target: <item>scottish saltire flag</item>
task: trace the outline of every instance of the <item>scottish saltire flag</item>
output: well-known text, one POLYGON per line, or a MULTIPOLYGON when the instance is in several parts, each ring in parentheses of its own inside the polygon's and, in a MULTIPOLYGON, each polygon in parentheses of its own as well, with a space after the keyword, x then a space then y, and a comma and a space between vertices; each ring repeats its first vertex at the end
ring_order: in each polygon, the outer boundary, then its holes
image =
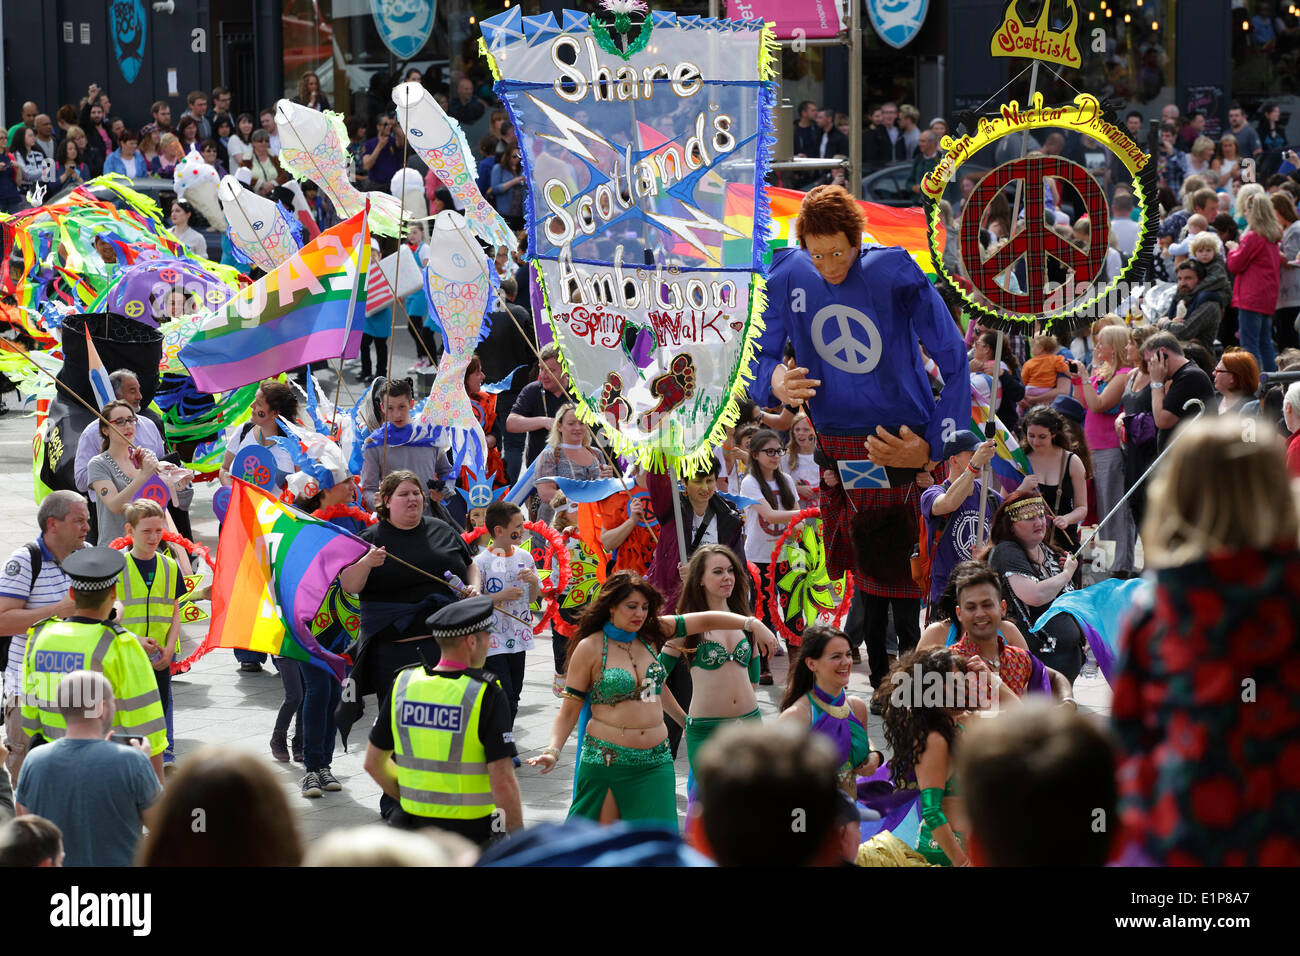
POLYGON ((1057 614, 1068 613, 1075 618, 1088 641, 1100 669, 1109 683, 1113 684, 1121 631, 1128 617, 1136 605, 1142 602, 1151 587, 1141 578, 1126 579, 1110 578, 1085 588, 1062 593, 1041 616, 1031 629, 1032 633, 1040 631, 1057 614))
POLYGON ((365 282, 370 260, 370 232, 365 213, 360 213, 324 232, 261 279, 246 288, 204 319, 193 339, 180 350, 179 358, 191 373, 198 389, 209 392, 227 391, 321 359, 358 355, 365 310, 365 282))
POLYGON ((92 339, 88 324, 85 329, 88 363, 89 381, 93 391, 97 407, 101 410, 110 402, 115 399, 115 394, 107 371, 104 366, 92 339))
POLYGON ((329 669, 341 683, 346 669, 344 659, 323 649, 312 635, 311 622, 320 610, 328 588, 342 569, 354 563, 369 550, 366 544, 330 523, 312 517, 285 504, 264 490, 236 478, 219 541, 216 578, 212 590, 212 617, 203 650, 219 647, 247 649, 286 657, 329 669))
POLYGON ((855 461, 842 460, 836 462, 842 487, 846 490, 880 489, 890 487, 887 472, 883 466, 864 459, 855 461))
MULTIPOLYGON (((1001 481, 1005 491, 1017 486, 1032 470, 1025 453, 1021 450, 1016 439, 994 414, 996 453, 990 464, 996 477, 1001 481)), ((989 419, 987 399, 972 385, 971 430, 983 440, 985 433, 985 426, 989 419)))

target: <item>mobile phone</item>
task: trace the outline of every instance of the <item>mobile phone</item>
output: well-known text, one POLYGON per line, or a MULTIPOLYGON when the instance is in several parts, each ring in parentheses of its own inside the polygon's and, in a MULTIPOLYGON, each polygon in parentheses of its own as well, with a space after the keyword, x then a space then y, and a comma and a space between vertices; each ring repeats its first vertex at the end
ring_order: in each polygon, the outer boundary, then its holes
POLYGON ((145 738, 135 735, 114 734, 108 739, 112 742, 125 746, 132 746, 138 743, 144 742, 145 738))

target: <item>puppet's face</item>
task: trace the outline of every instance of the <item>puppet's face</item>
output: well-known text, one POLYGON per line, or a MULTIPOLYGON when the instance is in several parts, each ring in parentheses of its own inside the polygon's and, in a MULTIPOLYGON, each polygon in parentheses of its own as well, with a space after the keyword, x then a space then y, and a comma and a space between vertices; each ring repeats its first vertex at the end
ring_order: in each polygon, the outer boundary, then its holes
POLYGON ((818 272, 825 280, 833 285, 838 285, 846 279, 851 268, 856 259, 856 253, 845 234, 836 233, 831 235, 808 235, 804 237, 804 244, 818 272))

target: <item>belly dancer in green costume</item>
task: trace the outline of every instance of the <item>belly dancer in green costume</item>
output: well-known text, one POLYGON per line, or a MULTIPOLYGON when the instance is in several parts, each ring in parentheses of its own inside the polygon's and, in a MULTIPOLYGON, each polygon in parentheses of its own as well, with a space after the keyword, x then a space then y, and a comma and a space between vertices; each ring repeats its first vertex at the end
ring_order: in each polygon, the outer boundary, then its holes
POLYGON ((589 725, 579 729, 580 743, 570 816, 581 816, 604 823, 620 820, 655 822, 677 828, 675 778, 663 718, 665 713, 682 724, 685 714, 663 685, 667 673, 656 655, 668 638, 743 627, 747 618, 727 612, 706 612, 660 617, 661 596, 639 575, 624 570, 611 575, 577 629, 582 638, 570 642, 561 707, 553 725, 549 746, 528 763, 550 773, 586 706, 590 707, 589 725))
MULTIPOLYGON (((711 631, 703 635, 669 640, 658 658, 669 674, 684 657, 692 671, 693 692, 685 727, 688 757, 693 778, 695 764, 701 747, 719 728, 735 721, 761 719, 754 688, 758 683, 760 671, 760 645, 770 653, 775 649, 775 638, 762 622, 750 617, 750 623, 740 630, 711 631)), ((678 604, 678 612, 728 611, 749 617, 752 609, 747 574, 739 557, 726 545, 710 544, 699 547, 688 565, 678 604)))

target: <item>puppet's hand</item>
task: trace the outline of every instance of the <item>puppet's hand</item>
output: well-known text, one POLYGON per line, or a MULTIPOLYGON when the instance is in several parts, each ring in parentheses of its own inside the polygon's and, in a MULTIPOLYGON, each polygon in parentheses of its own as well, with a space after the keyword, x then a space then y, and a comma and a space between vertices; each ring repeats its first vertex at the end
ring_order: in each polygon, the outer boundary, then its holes
POLYGON ((822 384, 820 380, 808 378, 808 369, 800 367, 787 367, 779 364, 772 372, 771 391, 783 404, 791 405, 810 400, 815 396, 817 387, 822 384))
POLYGON ((877 426, 876 435, 867 439, 866 446, 869 460, 875 464, 899 468, 922 468, 929 462, 930 443, 921 436, 916 435, 906 426, 902 426, 899 437, 893 436, 881 426, 877 426))

